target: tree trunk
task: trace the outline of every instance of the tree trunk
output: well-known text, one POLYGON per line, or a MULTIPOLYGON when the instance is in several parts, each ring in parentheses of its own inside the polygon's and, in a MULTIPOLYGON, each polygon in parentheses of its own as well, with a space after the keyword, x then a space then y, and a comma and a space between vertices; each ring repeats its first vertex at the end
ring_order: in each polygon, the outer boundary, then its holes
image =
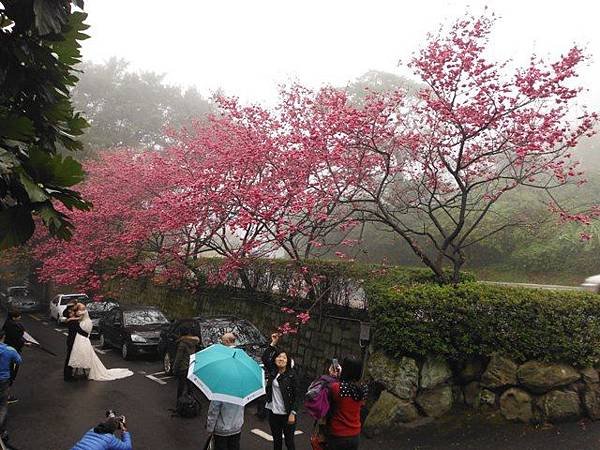
POLYGON ((238 273, 245 289, 250 292, 254 292, 256 290, 250 281, 250 280, 247 273, 246 273, 245 269, 241 268, 239 270, 238 268, 238 273))

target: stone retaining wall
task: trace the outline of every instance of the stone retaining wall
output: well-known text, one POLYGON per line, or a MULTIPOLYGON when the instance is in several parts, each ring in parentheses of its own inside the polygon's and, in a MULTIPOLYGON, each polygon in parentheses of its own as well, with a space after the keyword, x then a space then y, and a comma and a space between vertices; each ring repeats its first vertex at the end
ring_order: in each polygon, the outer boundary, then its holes
POLYGON ((600 378, 597 368, 577 369, 569 365, 529 361, 521 365, 500 355, 473 360, 458 366, 452 366, 442 358, 431 356, 421 361, 406 357, 392 359, 377 351, 370 358, 368 368, 368 379, 376 386, 383 389, 380 396, 373 405, 365 422, 365 432, 372 435, 400 424, 415 426, 449 413, 457 406, 467 407, 482 411, 498 410, 506 420, 529 423, 558 422, 576 420, 585 416, 595 420, 600 419, 600 378))

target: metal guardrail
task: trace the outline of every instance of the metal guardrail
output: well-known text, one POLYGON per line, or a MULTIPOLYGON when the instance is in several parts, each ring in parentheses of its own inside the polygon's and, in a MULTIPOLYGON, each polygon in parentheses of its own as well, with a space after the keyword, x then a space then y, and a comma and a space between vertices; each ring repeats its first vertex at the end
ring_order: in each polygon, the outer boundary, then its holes
POLYGON ((534 289, 560 290, 567 291, 589 291, 580 286, 572 286, 554 285, 544 284, 522 283, 508 282, 486 281, 482 280, 478 282, 480 283, 512 287, 518 287, 534 289))

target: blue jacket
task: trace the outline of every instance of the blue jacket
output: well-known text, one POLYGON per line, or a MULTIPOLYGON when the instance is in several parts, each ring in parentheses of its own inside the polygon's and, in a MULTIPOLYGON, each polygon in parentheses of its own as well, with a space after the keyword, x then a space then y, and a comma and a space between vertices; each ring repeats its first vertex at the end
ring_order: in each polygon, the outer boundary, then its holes
POLYGON ((123 440, 121 440, 112 434, 108 433, 103 434, 95 433, 93 429, 90 429, 83 437, 71 450, 132 450, 132 445, 130 433, 128 432, 123 433, 123 440))
POLYGON ((0 343, 0 381, 8 381, 11 377, 11 368, 13 364, 21 365, 22 358, 14 348, 7 345, 3 343, 0 343))

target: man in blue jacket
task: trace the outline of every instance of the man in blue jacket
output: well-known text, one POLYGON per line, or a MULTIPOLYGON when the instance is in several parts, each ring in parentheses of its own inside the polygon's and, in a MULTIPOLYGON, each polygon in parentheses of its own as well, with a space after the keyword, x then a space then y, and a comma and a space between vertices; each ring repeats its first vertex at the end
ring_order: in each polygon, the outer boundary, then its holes
POLYGON ((5 334, 5 330, 0 330, 0 438, 4 441, 8 440, 8 434, 6 428, 6 423, 8 408, 8 398, 9 388, 12 384, 17 374, 19 366, 22 362, 22 358, 14 348, 9 346, 4 343, 5 334))
POLYGON ((83 437, 71 450, 132 450, 132 443, 130 434, 127 430, 125 423, 114 417, 111 417, 94 428, 89 430, 83 437), (115 434, 119 430, 123 431, 121 440, 115 434))

